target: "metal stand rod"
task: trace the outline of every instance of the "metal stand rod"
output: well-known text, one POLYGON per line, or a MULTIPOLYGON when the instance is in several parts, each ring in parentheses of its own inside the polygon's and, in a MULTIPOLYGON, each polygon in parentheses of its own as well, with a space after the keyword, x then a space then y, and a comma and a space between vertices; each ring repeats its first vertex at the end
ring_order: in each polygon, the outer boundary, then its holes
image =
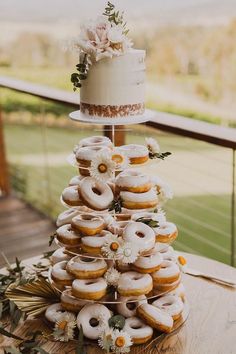
POLYGON ((231 265, 234 266, 235 266, 235 211, 236 213, 235 206, 235 182, 236 184, 235 178, 236 180, 235 171, 235 151, 233 148, 232 153, 233 151, 232 160, 232 185, 231 204, 231 265))

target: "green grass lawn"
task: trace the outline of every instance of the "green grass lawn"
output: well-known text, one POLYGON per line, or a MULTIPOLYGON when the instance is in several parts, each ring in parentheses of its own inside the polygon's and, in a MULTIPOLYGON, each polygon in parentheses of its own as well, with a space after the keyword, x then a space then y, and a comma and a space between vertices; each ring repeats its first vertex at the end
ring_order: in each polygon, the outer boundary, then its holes
MULTIPOLYGON (((163 162, 159 163, 154 163, 145 167, 145 171, 153 175, 157 174, 171 184, 175 194, 175 198, 167 203, 166 208, 168 219, 176 223, 179 229, 179 236, 175 244, 178 249, 200 254, 228 263, 230 262, 230 214, 231 170, 231 151, 223 148, 190 139, 162 133, 143 126, 134 128, 127 132, 127 142, 144 143, 144 138, 149 135, 158 138, 163 151, 171 150, 173 155, 163 162)), ((63 209, 59 200, 62 189, 67 186, 68 180, 78 172, 66 162, 66 158, 76 143, 83 137, 100 133, 84 126, 72 129, 48 127, 45 134, 39 126, 27 125, 5 124, 5 131, 7 152, 13 173, 13 184, 23 197, 42 211, 54 217, 63 209)))

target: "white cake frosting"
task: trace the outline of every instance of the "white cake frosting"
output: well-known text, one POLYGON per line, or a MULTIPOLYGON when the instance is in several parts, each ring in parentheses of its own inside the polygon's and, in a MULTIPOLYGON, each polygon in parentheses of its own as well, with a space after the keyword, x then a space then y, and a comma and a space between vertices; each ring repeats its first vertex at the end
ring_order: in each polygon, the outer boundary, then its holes
POLYGON ((138 50, 132 49, 123 55, 111 58, 107 58, 94 63, 90 66, 87 79, 83 81, 80 91, 81 112, 87 115, 93 115, 107 117, 115 117, 131 115, 142 114, 144 109, 145 95, 145 50, 138 50))

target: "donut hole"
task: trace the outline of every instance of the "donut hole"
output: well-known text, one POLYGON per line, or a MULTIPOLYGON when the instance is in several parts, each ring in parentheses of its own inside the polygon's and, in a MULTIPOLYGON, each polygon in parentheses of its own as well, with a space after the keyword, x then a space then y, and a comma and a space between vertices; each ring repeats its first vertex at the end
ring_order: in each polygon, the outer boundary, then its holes
POLYGON ((142 325, 138 324, 132 324, 130 327, 133 329, 141 329, 142 327, 142 325))
POLYGON ((138 237, 142 238, 146 237, 145 236, 142 232, 138 231, 137 230, 136 234, 138 237))
POLYGON ((97 327, 99 325, 99 321, 95 318, 91 318, 89 321, 89 323, 91 326, 92 327, 97 327))
POLYGON ((84 220, 90 220, 94 219, 94 216, 93 215, 83 214, 85 215, 81 215, 81 219, 84 220))
POLYGON ((80 261, 84 263, 94 262, 95 261, 94 258, 84 257, 80 257, 80 261))
POLYGON ((90 281, 86 282, 86 285, 90 285, 95 283, 96 282, 92 280, 88 280, 90 281))
POLYGON ((166 307, 167 306, 171 306, 173 304, 169 302, 165 302, 167 303, 163 303, 162 306, 166 307))
POLYGON ((93 187, 92 186, 92 190, 95 194, 100 195, 102 194, 100 190, 97 189, 99 188, 93 187))
POLYGON ((137 306, 135 302, 129 302, 131 303, 127 303, 126 306, 130 311, 131 309, 131 311, 136 309, 137 306))

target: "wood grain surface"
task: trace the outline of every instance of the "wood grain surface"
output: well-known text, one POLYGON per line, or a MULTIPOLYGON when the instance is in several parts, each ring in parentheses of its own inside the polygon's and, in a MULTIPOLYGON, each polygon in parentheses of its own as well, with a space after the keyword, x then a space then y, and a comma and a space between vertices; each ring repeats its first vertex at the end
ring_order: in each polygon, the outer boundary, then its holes
MULTIPOLYGON (((187 275, 183 275, 183 281, 190 306, 190 315, 185 325, 177 333, 167 336, 162 340, 147 346, 146 348, 137 346, 132 347, 131 354, 139 354, 143 353, 154 354, 236 354, 236 289, 229 288, 203 279, 187 275)), ((183 253, 186 258, 190 267, 204 271, 210 272, 220 276, 224 276, 228 278, 236 279, 236 269, 221 263, 198 256, 183 253)), ((44 346, 45 350, 52 354, 61 354, 74 353, 75 343, 61 343, 48 341, 44 346)), ((42 320, 30 320, 18 327, 16 334, 23 336, 28 330, 41 329, 47 332, 50 330, 42 320)), ((97 345, 86 346, 87 354, 97 354, 104 353, 97 345)), ((9 341, 4 338, 0 338, 0 353, 3 353, 4 346, 9 345, 9 341)), ((35 258, 28 262, 35 263, 35 258)))

